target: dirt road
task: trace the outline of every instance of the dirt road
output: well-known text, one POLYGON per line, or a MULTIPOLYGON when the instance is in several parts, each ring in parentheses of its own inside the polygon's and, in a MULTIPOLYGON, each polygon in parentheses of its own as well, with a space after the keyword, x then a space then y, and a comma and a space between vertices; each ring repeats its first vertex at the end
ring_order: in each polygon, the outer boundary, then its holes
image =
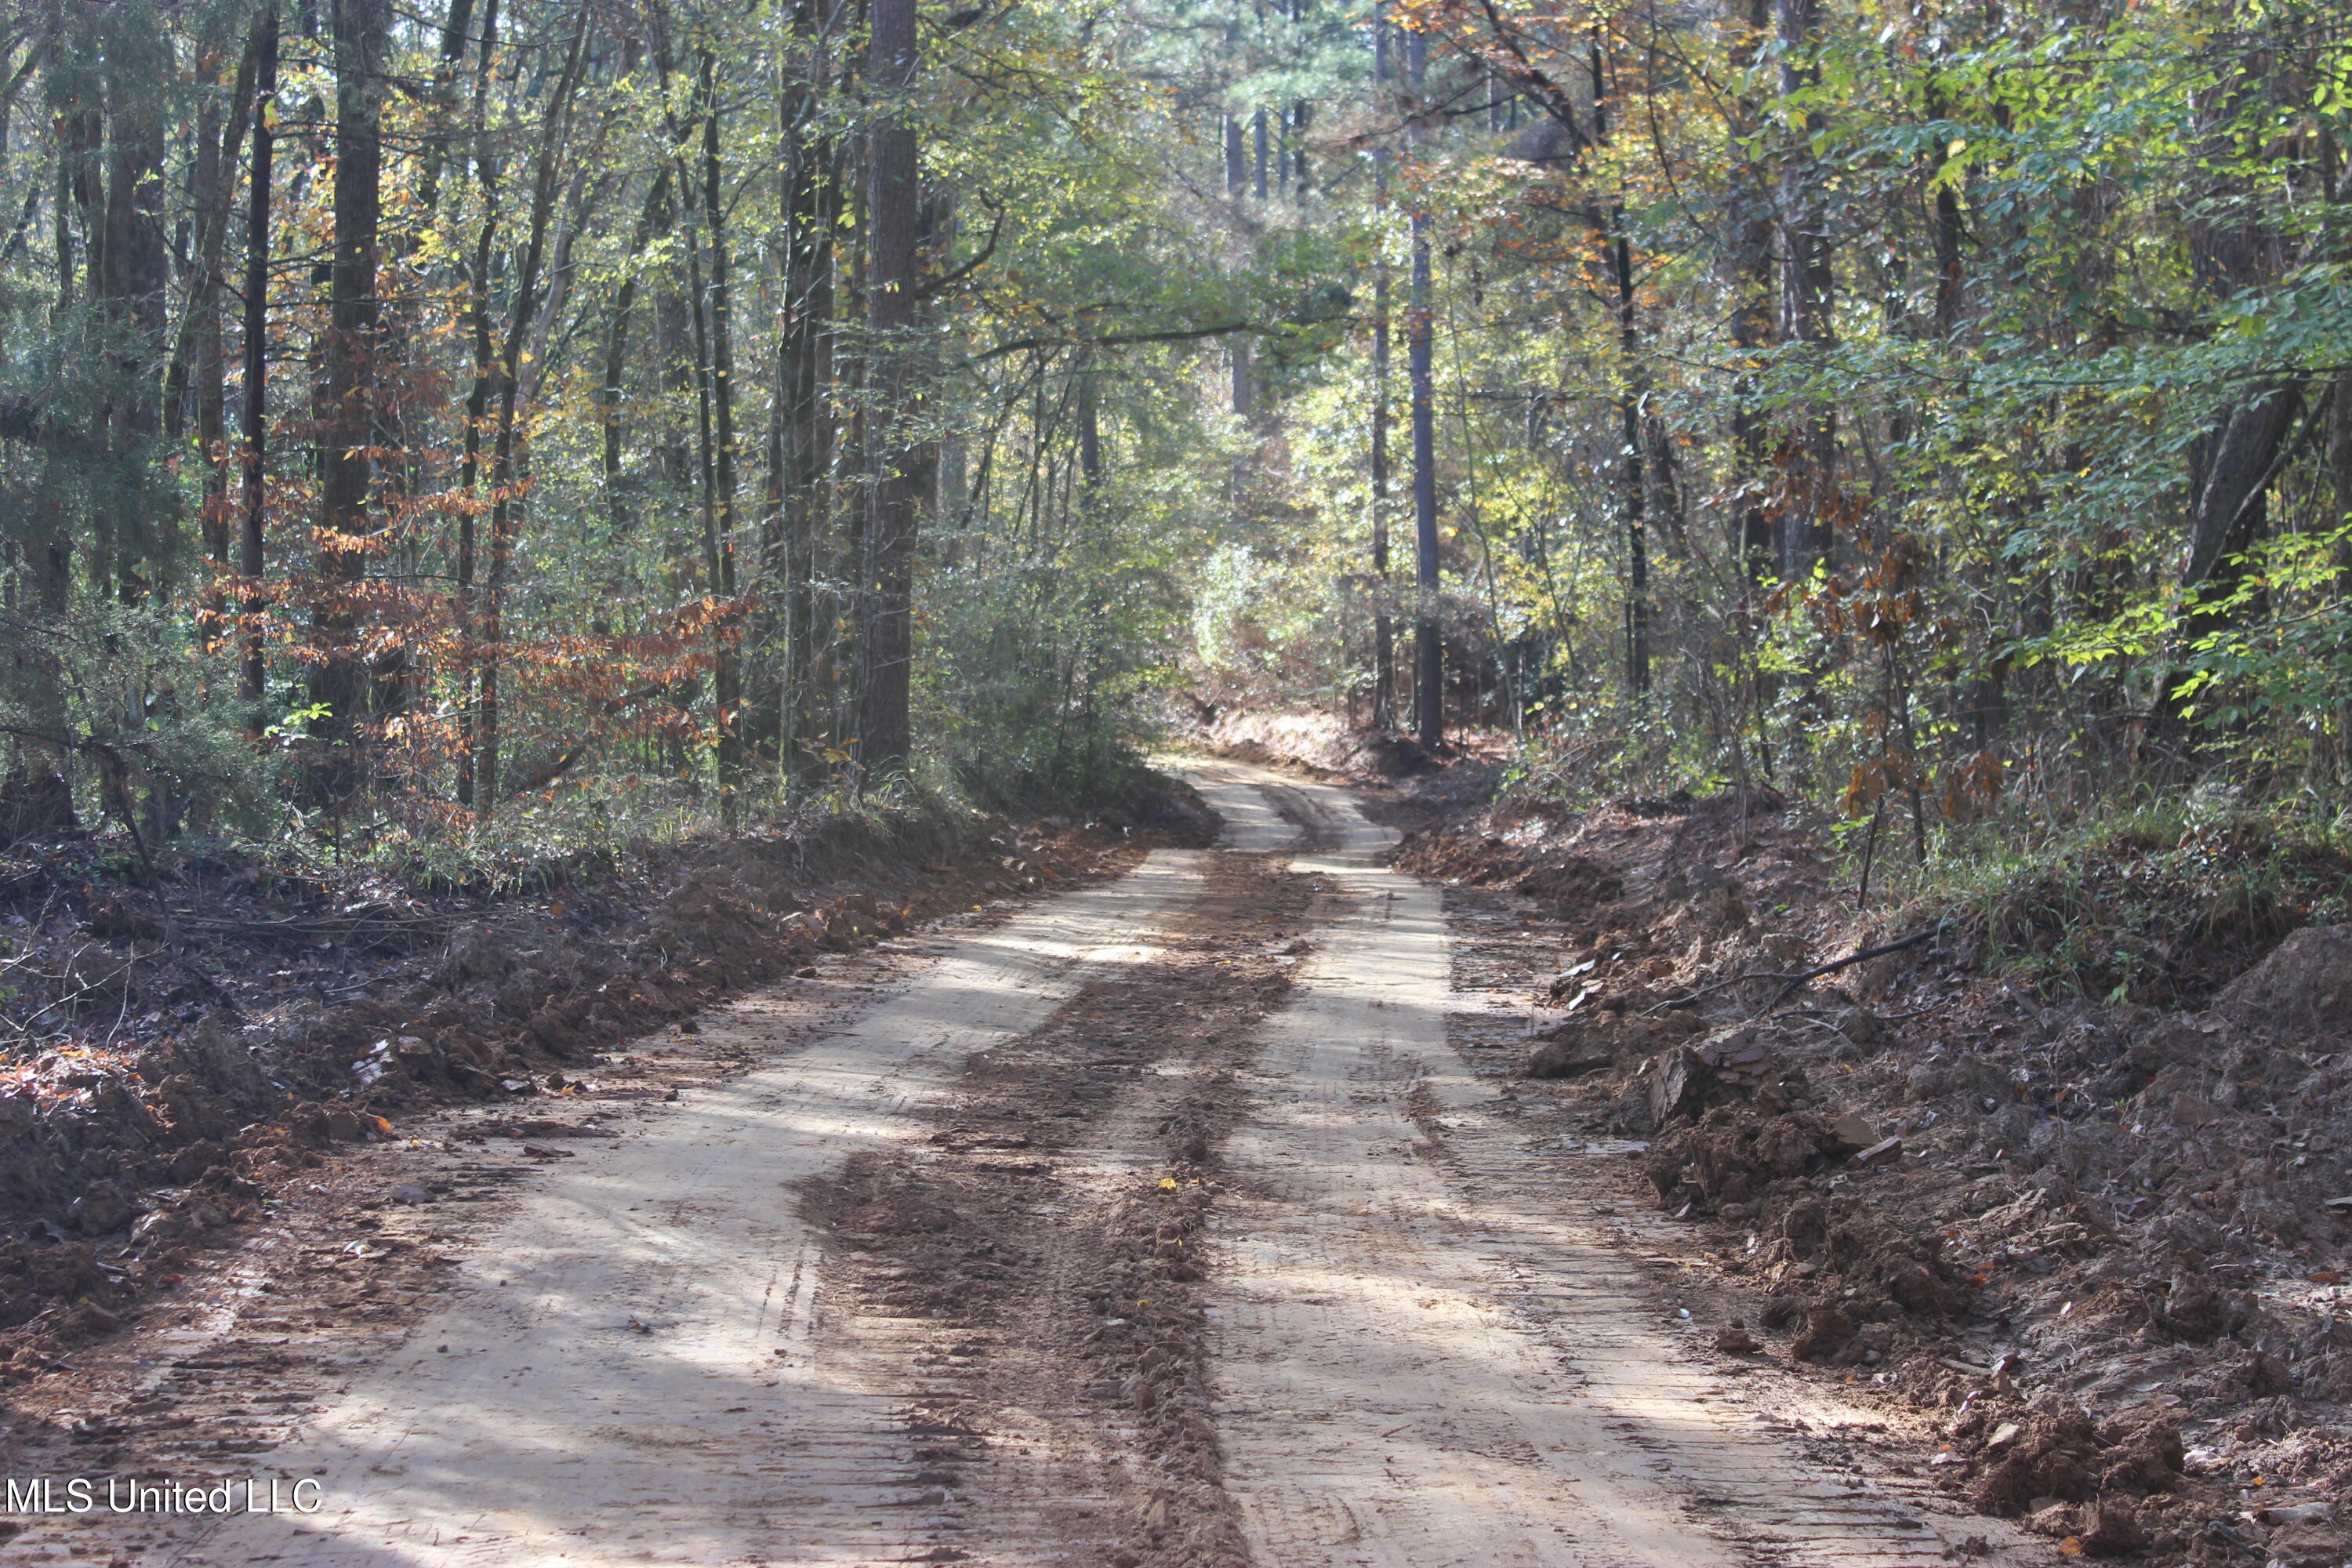
POLYGON ((1531 1152, 1501 1097, 1448 1046, 1449 941, 1436 892, 1378 864, 1387 839, 1340 792, 1228 763, 1202 763, 1193 776, 1230 826, 1216 851, 1159 851, 1118 881, 1041 902, 989 929, 942 932, 813 1024, 809 986, 779 989, 703 1018, 692 1048, 749 1069, 587 1127, 599 1133, 498 1163, 454 1128, 375 1180, 436 1171, 497 1194, 466 1224, 405 1209, 340 1252, 291 1212, 194 1294, 211 1304, 134 1333, 10 1459, 11 1474, 315 1477, 323 1507, 308 1515, 36 1517, 0 1553, 26 1561, 195 1564, 1046 1563, 1473 1564, 1929 1563, 1955 1552, 2024 1562, 2033 1549, 1945 1507, 1891 1438, 1882 1453, 1820 1443, 1871 1421, 1752 1358, 1724 1357, 1640 1262, 1651 1230, 1617 1212, 1612 1156, 1531 1152), (296 1310, 326 1287, 272 1263, 294 1253, 420 1258, 430 1242, 456 1263, 358 1313, 296 1310))

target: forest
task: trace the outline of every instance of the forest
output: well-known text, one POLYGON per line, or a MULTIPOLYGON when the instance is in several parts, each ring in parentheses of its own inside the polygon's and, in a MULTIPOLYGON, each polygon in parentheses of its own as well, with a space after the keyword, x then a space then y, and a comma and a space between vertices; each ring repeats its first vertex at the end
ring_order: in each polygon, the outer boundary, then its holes
POLYGON ((1812 802, 1910 863, 2185 792, 2332 823, 2350 782, 2352 243, 2345 18, 2329 5, 2158 3, 1895 6, 1790 0, 1517 8, 1484 0, 1134 0, 924 7, 907 0, 710 5, 660 0, 454 0, 430 15, 377 0, 16 2, 0 26, 0 711, 10 837, 82 822, 156 844, 233 840, 382 867, 459 866, 629 835, 676 836, 907 790, 1085 797, 1169 727, 1241 709, 1313 708, 1435 748, 1478 731, 1536 788, 1762 791, 1812 802))
POLYGON ((2352 1535, 2352 7, 2329 0, 0 0, 0 1546, 53 1562, 508 1564, 967 1563, 1206 1568, 2150 1564, 2344 1568, 2352 1535), (162 1503, 78 1517, 26 1503, 36 1478, 163 1478, 162 1503), (317 1519, 249 1506, 281 1480, 325 1501, 317 1519))

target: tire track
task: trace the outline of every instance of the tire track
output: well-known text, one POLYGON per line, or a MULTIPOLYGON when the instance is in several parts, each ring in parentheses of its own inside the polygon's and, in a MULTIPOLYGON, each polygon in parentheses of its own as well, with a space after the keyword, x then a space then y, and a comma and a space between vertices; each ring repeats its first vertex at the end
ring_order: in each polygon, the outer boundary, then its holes
MULTIPOLYGON (((1226 850, 1208 857, 1202 894, 1169 924, 1155 960, 1089 984, 1037 1030, 975 1059, 957 1096, 934 1105, 928 1147, 858 1156, 825 1200, 839 1256, 829 1268, 856 1307, 837 1321, 854 1334, 898 1341, 908 1394, 903 1415, 932 1465, 926 1473, 961 1521, 952 1549, 995 1568, 1075 1563, 1136 1568, 1246 1563, 1235 1517, 1219 1483, 1223 1462, 1203 1381, 1201 1247, 1205 1220, 1222 1196, 1216 1152, 1246 1096, 1235 1080, 1264 1016, 1285 997, 1312 889, 1272 855, 1226 850)), ((1266 847, 1294 836, 1255 791, 1208 792, 1230 824, 1226 843, 1266 847)))
POLYGON ((1255 1114, 1227 1150, 1239 1200, 1221 1206, 1213 1233, 1211 1344, 1227 1474, 1258 1567, 1623 1568, 1783 1563, 1887 1568, 1939 1562, 1989 1521, 1927 1520, 1919 1502, 1812 1466, 1737 1406, 1643 1292, 1631 1259, 1561 1213, 1561 1196, 1522 1181, 1512 1133, 1484 1113, 1494 1096, 1446 1044, 1449 949, 1437 892, 1377 863, 1389 839, 1339 791, 1218 763, 1197 776, 1260 786, 1304 805, 1336 847, 1297 858, 1335 889, 1318 954, 1301 972, 1294 1002, 1263 1030, 1255 1114))
MULTIPOLYGON (((1119 882, 1048 900, 992 931, 951 938, 945 956, 845 1028, 678 1105, 639 1136, 594 1146, 544 1173, 466 1261, 452 1296, 392 1352, 324 1394, 326 1406, 256 1468, 321 1480, 327 1509, 310 1517, 41 1521, 9 1546, 24 1561, 315 1565, 849 1563, 916 1556, 959 1525, 952 1500, 930 1495, 903 1419, 901 1344, 828 1331, 835 1308, 806 1221, 785 1189, 915 1140, 967 1058, 1027 1033, 1087 981, 1147 959, 1151 932, 1199 885, 1198 852, 1160 851, 1119 882)), ((772 1055, 778 1047, 777 995, 765 993, 704 1018, 707 1044, 772 1055)), ((158 1444, 142 1460, 169 1466, 180 1458, 158 1444)))

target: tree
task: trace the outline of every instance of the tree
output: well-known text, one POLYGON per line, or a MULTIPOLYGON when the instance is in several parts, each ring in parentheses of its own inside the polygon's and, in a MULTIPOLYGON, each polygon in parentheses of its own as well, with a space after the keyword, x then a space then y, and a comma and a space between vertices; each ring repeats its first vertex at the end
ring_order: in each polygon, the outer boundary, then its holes
MULTIPOLYGON (((1440 559, 1435 450, 1431 251, 1428 216, 1418 205, 1410 216, 1411 275, 1407 325, 1407 346, 1416 551, 1415 674, 1415 732, 1422 746, 1433 749, 1442 743, 1444 720, 1444 640, 1439 614, 1440 559)), ((1415 141, 1421 134, 1428 43, 1426 33, 1415 31, 1406 36, 1407 80, 1415 141)))
POLYGON ((919 510, 931 483, 932 450, 923 433, 921 349, 917 335, 921 182, 919 141, 908 97, 915 84, 918 58, 914 0, 872 0, 866 75, 877 106, 867 153, 869 423, 856 668, 857 758, 861 779, 875 782, 904 768, 912 754, 909 706, 912 647, 912 584, 919 510))
POLYGON ((313 731, 329 748, 314 785, 322 800, 340 804, 358 787, 362 775, 362 729, 367 689, 359 637, 362 592, 371 544, 370 492, 378 433, 377 372, 380 324, 378 285, 389 9, 386 0, 332 0, 331 19, 336 89, 332 230, 329 321, 321 351, 319 462, 320 512, 313 552, 319 591, 312 619, 316 646, 310 684, 311 701, 323 710, 313 731))
POLYGON ((240 581, 239 609, 244 623, 241 694, 247 706, 247 726, 257 735, 262 729, 266 676, 265 642, 258 623, 263 609, 262 584, 266 568, 268 389, 271 224, 279 21, 274 0, 264 0, 255 33, 256 89, 252 121, 243 308, 243 364, 241 521, 237 566, 240 581))

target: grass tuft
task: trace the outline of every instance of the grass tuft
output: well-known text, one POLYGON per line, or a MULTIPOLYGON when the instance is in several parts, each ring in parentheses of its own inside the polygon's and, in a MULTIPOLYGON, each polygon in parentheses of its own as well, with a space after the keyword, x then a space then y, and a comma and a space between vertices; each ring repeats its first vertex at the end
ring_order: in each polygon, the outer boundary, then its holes
POLYGON ((2340 823, 2316 825, 2190 797, 2156 802, 2063 831, 2027 847, 1992 842, 1950 845, 1917 884, 1905 919, 1958 915, 1982 931, 1986 969, 2017 975, 2044 993, 2166 1008, 2199 1007, 2294 929, 2352 920, 2352 834, 2340 823))

